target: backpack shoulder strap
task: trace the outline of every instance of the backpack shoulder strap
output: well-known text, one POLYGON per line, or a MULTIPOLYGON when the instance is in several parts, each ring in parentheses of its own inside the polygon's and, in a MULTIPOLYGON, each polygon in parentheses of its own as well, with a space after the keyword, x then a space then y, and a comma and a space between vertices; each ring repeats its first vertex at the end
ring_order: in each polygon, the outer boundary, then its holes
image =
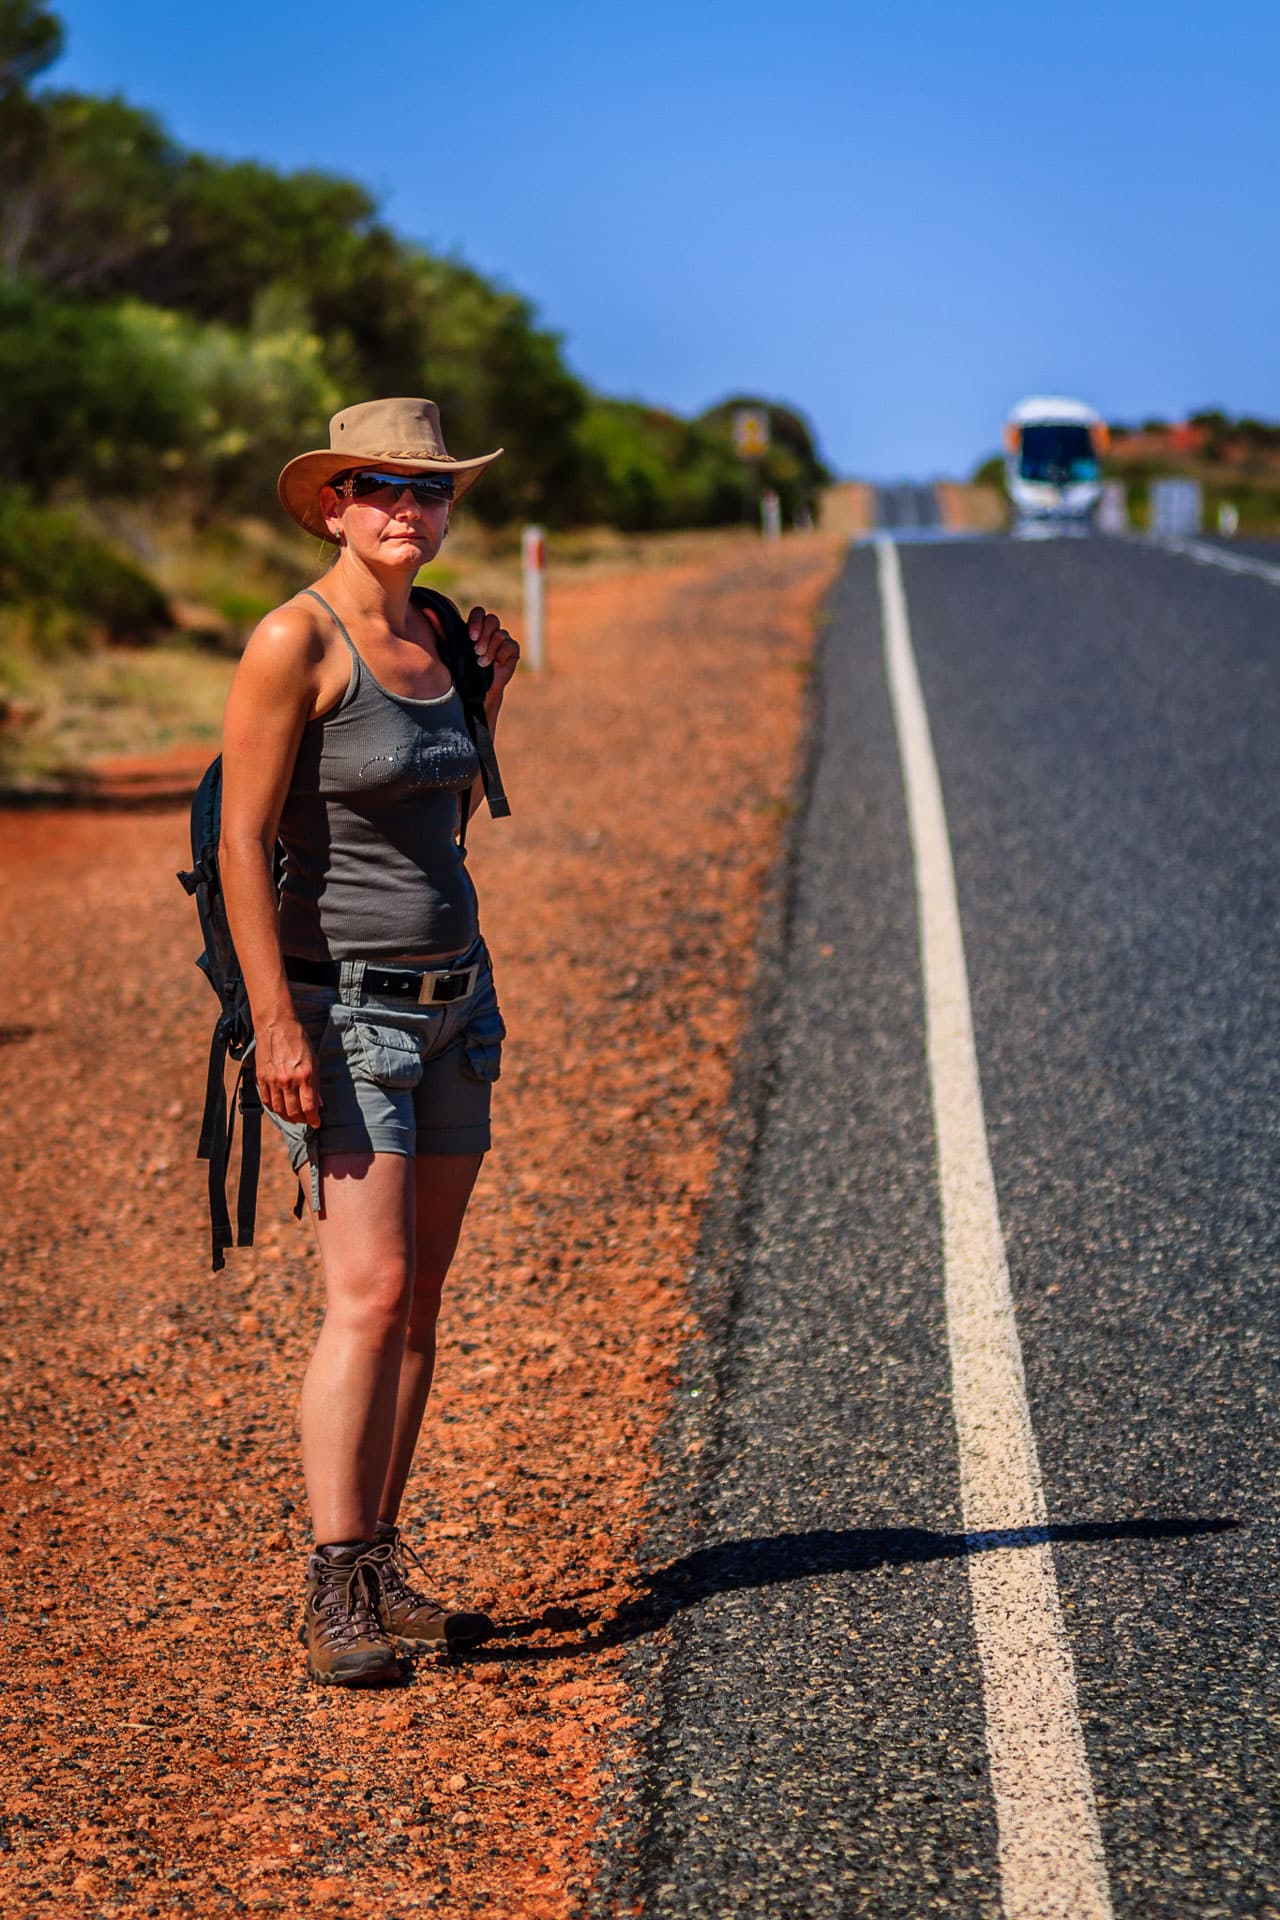
MULTIPOLYGON (((430 588, 414 587, 412 596, 417 604, 434 612, 439 620, 443 637, 441 655, 461 696, 468 725, 479 757, 484 792, 492 817, 507 817, 511 810, 503 788, 493 738, 483 704, 493 680, 492 667, 480 667, 462 615, 452 600, 430 588)), ((464 834, 466 813, 464 804, 463 827, 464 834)))

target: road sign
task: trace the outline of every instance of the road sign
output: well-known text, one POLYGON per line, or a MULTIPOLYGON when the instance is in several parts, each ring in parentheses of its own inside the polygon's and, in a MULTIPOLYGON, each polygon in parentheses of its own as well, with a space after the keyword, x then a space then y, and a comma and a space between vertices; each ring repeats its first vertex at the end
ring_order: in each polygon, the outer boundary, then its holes
POLYGON ((770 427, 768 413, 762 409, 742 407, 734 411, 732 423, 735 448, 742 459, 761 459, 768 449, 770 441, 770 427))
POLYGON ((1164 478, 1153 481, 1150 488, 1149 528, 1152 533, 1178 536, 1193 535, 1200 532, 1203 518, 1203 496, 1199 481, 1181 478, 1164 478))

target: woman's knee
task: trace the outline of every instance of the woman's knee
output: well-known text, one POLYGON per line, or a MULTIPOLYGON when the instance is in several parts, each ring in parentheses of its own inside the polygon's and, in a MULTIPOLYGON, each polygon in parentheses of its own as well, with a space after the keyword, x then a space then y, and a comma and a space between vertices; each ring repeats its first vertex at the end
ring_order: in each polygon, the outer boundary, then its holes
POLYGON ((374 1342, 394 1340, 402 1337, 408 1322, 414 1294, 412 1278, 403 1264, 398 1262, 328 1278, 328 1316, 344 1330, 374 1342))

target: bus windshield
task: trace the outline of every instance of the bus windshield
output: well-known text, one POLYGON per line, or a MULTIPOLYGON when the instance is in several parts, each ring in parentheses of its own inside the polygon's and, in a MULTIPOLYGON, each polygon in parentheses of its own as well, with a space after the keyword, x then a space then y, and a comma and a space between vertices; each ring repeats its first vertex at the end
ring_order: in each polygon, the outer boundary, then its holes
POLYGON ((1096 481, 1099 476, 1098 460, 1088 427, 1080 424, 1056 423, 1027 424, 1022 430, 1021 453, 1019 471, 1023 480, 1058 485, 1096 481))

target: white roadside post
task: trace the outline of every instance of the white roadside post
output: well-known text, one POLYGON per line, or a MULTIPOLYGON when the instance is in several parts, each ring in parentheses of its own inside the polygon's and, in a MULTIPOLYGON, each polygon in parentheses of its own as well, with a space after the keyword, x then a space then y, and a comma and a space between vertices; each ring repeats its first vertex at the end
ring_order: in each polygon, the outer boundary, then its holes
POLYGON ((1100 531, 1110 534, 1119 534, 1127 531, 1129 523, 1127 489, 1122 483, 1112 480, 1104 484, 1097 511, 1096 524, 1100 531))
POLYGON ((764 489, 761 495, 761 528, 763 536, 766 540, 777 540, 781 535, 782 528, 780 496, 774 489, 764 489))
POLYGON ((544 624, 545 535, 542 527, 528 524, 523 531, 522 543, 525 652, 527 663, 534 672, 541 672, 545 666, 544 624))

